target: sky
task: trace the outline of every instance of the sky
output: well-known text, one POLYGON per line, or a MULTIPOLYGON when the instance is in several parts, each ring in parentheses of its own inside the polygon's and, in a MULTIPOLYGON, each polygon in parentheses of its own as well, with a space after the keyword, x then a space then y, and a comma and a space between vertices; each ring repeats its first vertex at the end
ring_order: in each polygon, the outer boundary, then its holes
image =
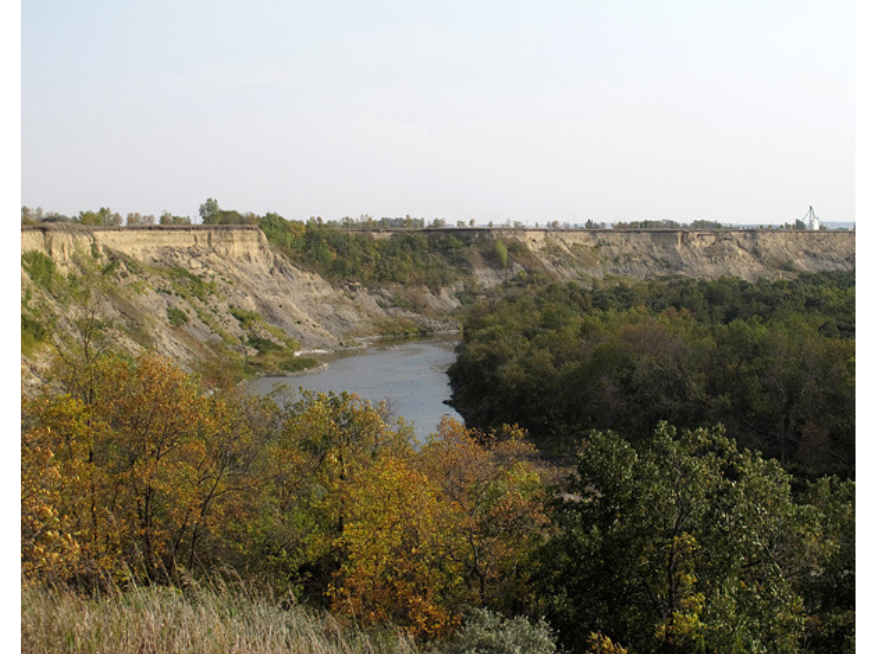
POLYGON ((822 221, 856 221, 855 4, 844 0, 678 0, 396 1, 182 0, 146 2, 27 0, 21 6, 21 204, 70 215, 108 205, 113 211, 197 216, 200 203, 215 197, 223 209, 278 213, 289 219, 402 216, 484 223, 662 220, 781 224, 803 218, 811 205, 822 221))

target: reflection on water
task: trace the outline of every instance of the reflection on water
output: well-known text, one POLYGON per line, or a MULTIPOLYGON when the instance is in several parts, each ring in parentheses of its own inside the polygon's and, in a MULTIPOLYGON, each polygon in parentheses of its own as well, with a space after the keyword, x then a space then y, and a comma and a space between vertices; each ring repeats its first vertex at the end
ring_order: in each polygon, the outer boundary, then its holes
POLYGON ((301 388, 319 392, 352 392, 376 404, 384 399, 395 416, 400 416, 415 426, 418 437, 423 438, 432 432, 445 414, 462 421, 461 417, 443 402, 451 397, 446 370, 453 361, 456 338, 437 337, 429 339, 379 343, 363 350, 314 356, 317 360, 326 362, 329 366, 326 370, 308 375, 289 377, 266 377, 251 382, 254 393, 268 393, 276 383, 283 384, 294 390, 301 388))

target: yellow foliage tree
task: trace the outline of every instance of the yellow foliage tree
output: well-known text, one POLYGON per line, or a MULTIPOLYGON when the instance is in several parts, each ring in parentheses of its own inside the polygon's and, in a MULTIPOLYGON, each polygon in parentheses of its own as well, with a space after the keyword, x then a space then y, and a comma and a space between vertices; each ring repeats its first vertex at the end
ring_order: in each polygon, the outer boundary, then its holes
POLYGON ((466 428, 453 419, 445 418, 438 427, 436 436, 421 450, 421 464, 431 482, 438 487, 455 536, 453 549, 447 555, 461 566, 473 603, 492 608, 504 608, 504 604, 524 595, 523 587, 526 581, 523 565, 532 551, 546 535, 549 523, 544 506, 545 499, 543 485, 533 463, 535 448, 524 440, 524 431, 505 427, 501 434, 480 432, 466 428))
POLYGON ((452 537, 447 515, 442 505, 439 490, 408 457, 387 456, 380 459, 361 474, 350 489, 347 520, 340 542, 345 555, 330 590, 334 610, 353 616, 364 624, 391 623, 407 629, 414 636, 432 638, 457 625, 460 619, 451 609, 450 595, 461 582, 461 568, 445 556, 449 547, 445 540, 452 537))
POLYGON ((410 432, 405 426, 389 424, 384 406, 375 406, 351 393, 329 394, 304 392, 298 402, 288 407, 277 435, 265 446, 265 469, 262 473, 260 534, 257 538, 259 554, 271 565, 270 574, 287 578, 287 583, 302 586, 314 595, 326 592, 341 559, 341 541, 348 519, 353 493, 350 489, 358 487, 357 479, 384 456, 402 456, 411 451, 410 432))
MULTIPOLYGON (((39 545, 56 530, 48 526, 55 521, 71 543, 65 552, 78 551, 76 573, 129 574, 148 581, 167 580, 181 570, 195 566, 206 542, 225 526, 229 511, 252 484, 244 454, 251 449, 252 432, 241 410, 222 394, 204 394, 193 378, 162 358, 147 354, 133 362, 110 355, 90 364, 88 402, 62 395, 22 401, 22 532, 28 536, 22 550, 26 572, 41 570, 39 545)), ((53 572, 69 575, 73 573, 58 562, 53 572)), ((74 563, 66 553, 67 568, 74 563)))

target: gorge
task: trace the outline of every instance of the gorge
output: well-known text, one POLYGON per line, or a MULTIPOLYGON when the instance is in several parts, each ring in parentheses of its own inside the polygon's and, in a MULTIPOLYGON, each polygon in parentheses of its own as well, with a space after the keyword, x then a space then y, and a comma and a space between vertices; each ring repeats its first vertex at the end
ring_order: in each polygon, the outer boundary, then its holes
MULTIPOLYGON (((852 231, 727 230, 647 230, 436 229, 414 230, 414 238, 451 240, 457 274, 441 287, 390 282, 362 284, 354 278, 328 279, 279 250, 256 225, 100 227, 45 223, 21 228, 23 332, 29 324, 39 333, 22 352, 22 384, 37 379, 50 349, 46 344, 54 336, 74 333, 78 309, 71 310, 69 293, 53 291, 46 269, 59 280, 91 275, 88 311, 113 326, 113 345, 131 353, 147 350, 169 357, 188 370, 226 369, 231 358, 242 372, 244 363, 272 350, 343 349, 371 336, 429 333, 456 330, 460 307, 505 283, 522 283, 531 276, 557 281, 574 280, 586 287, 667 276, 713 279, 726 275, 747 280, 789 278, 803 272, 854 269, 856 234, 852 231), (497 243, 507 249, 504 260, 492 255, 497 243)), ((410 237, 407 230, 360 232, 346 237, 380 242, 410 237)))

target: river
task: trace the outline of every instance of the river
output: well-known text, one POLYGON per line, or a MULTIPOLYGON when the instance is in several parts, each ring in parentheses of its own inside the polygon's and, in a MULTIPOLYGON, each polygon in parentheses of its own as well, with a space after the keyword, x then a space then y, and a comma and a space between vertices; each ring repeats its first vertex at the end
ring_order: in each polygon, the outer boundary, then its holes
POLYGON ((252 391, 261 394, 269 393, 276 384, 285 384, 294 391, 301 389, 322 392, 352 392, 376 404, 384 399, 394 416, 401 416, 415 427, 417 437, 422 440, 432 433, 445 414, 463 422, 455 410, 443 403, 450 398, 450 388, 446 371, 455 358, 454 351, 457 335, 399 341, 383 341, 363 349, 311 356, 321 362, 327 363, 329 367, 320 371, 294 377, 263 377, 251 382, 252 391))

